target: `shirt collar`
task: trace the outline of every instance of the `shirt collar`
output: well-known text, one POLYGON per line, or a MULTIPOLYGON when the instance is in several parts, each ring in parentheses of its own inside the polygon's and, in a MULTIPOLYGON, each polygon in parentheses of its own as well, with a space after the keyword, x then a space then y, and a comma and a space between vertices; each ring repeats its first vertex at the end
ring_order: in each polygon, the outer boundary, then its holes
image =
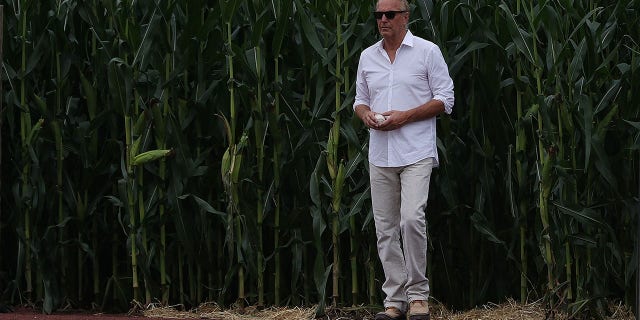
MULTIPOLYGON (((407 32, 404 37, 402 42, 401 45, 406 45, 410 47, 413 47, 414 43, 414 36, 409 29, 407 32)), ((381 39, 378 44, 380 50, 384 51, 383 42, 385 40, 381 39)))

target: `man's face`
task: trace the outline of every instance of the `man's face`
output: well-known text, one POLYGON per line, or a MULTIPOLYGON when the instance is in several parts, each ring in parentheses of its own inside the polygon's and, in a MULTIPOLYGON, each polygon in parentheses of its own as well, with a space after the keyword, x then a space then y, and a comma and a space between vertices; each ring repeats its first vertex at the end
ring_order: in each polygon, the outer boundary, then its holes
MULTIPOLYGON (((393 19, 391 19, 385 14, 380 19, 376 19, 377 23, 378 29, 383 38, 392 38, 404 35, 404 32, 408 23, 408 17, 409 15, 406 11, 401 13, 396 13, 393 19)), ((400 1, 396 0, 379 0, 376 10, 377 12, 398 11, 404 11, 405 9, 400 1)))

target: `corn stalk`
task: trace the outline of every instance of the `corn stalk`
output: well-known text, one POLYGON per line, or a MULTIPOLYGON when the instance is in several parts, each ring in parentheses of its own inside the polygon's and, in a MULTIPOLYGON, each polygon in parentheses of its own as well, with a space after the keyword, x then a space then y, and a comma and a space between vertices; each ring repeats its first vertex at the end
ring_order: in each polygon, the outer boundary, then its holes
MULTIPOLYGON (((4 114, 4 104, 3 102, 4 98, 4 94, 2 81, 0 81, 0 176, 2 176, 2 153, 3 147, 2 138, 3 118, 2 114, 4 114)), ((0 61, 4 61, 3 47, 4 41, 4 5, 0 5, 0 61)), ((2 212, 3 214, 2 205, 2 200, 0 196, 0 221, 2 221, 2 212)), ((2 181, 0 181, 0 194, 2 194, 2 181)), ((0 228, 0 239, 2 239, 2 228, 0 228)), ((2 69, 0 66, 0 71, 2 69)), ((0 263, 2 263, 1 259, 0 263)))
POLYGON ((340 294, 339 288, 340 280, 340 245, 339 241, 340 229, 340 213, 345 174, 344 161, 338 161, 338 153, 340 138, 340 133, 341 119, 340 112, 342 104, 342 100, 341 91, 344 80, 342 74, 342 56, 341 45, 343 40, 342 21, 342 12, 336 13, 336 37, 335 80, 335 109, 333 125, 329 133, 329 137, 327 143, 327 165, 332 183, 332 199, 331 214, 333 258, 332 271, 332 304, 334 307, 338 305, 340 294))
MULTIPOLYGON (((527 221, 527 198, 525 197, 526 183, 526 174, 523 167, 523 162, 526 155, 526 147, 527 139, 524 126, 523 101, 522 101, 524 93, 519 85, 516 94, 516 112, 518 121, 516 131, 516 170, 518 185, 518 199, 517 210, 520 223, 519 231, 520 257, 520 267, 521 271, 520 282, 520 300, 523 304, 527 299, 527 289, 528 263, 526 247, 527 221)), ((522 77, 522 65, 521 56, 516 57, 516 75, 519 82, 522 77)), ((521 14, 521 0, 517 0, 516 16, 521 14)))
MULTIPOLYGON (((95 121, 97 116, 98 101, 96 88, 98 83, 97 76, 94 72, 90 81, 81 70, 79 73, 80 81, 87 107, 87 114, 90 122, 95 121)), ((93 299, 99 298, 101 287, 100 279, 99 256, 94 254, 92 266, 93 292, 94 295, 93 299)), ((98 246, 99 242, 98 239, 99 235, 98 232, 99 219, 93 219, 92 221, 91 244, 92 250, 97 252, 99 250, 98 246)), ((88 150, 89 158, 93 160, 98 158, 98 134, 94 134, 90 138, 88 150)), ((97 41, 96 36, 93 32, 91 35, 91 61, 96 64, 97 58, 97 41)), ((89 191, 87 187, 85 190, 85 201, 87 201, 89 191)))
POLYGON ((237 116, 235 91, 236 83, 234 65, 234 56, 232 30, 232 22, 233 16, 238 5, 238 1, 220 1, 223 13, 223 20, 225 24, 225 45, 227 62, 229 101, 230 123, 223 115, 222 117, 225 126, 228 146, 222 158, 221 170, 222 178, 227 198, 228 228, 228 237, 229 251, 233 258, 235 252, 236 259, 230 261, 235 261, 237 266, 238 295, 236 301, 242 307, 246 299, 245 286, 245 270, 241 247, 243 238, 242 231, 242 218, 239 211, 239 177, 242 158, 242 150, 247 143, 247 137, 245 133, 237 143, 235 131, 236 130, 237 116))
MULTIPOLYGON (((223 156, 222 160, 221 169, 222 179, 227 197, 227 209, 229 217, 229 223, 228 227, 232 236, 235 236, 236 245, 232 247, 230 252, 233 257, 234 251, 238 250, 236 254, 238 266, 238 294, 237 301, 240 305, 244 304, 246 297, 244 289, 244 268, 242 264, 241 243, 242 238, 241 225, 242 221, 239 212, 240 197, 239 190, 239 183, 240 171, 242 163, 242 150, 247 146, 248 137, 245 132, 237 144, 229 141, 229 145, 223 156)), ((220 116, 224 123, 228 139, 232 136, 231 130, 231 126, 224 116, 220 116)))
MULTIPOLYGON (((543 227, 542 234, 542 241, 544 245, 545 253, 544 257, 547 267, 548 284, 547 288, 550 292, 554 290, 555 285, 554 266, 555 264, 553 255, 549 211, 549 198, 551 190, 553 186, 553 160, 551 155, 545 147, 541 136, 538 139, 538 151, 539 189, 539 211, 543 227)), ((541 62, 539 62, 537 33, 533 25, 533 16, 530 20, 532 30, 532 40, 534 63, 534 77, 538 96, 543 96, 542 85, 542 73, 541 62)), ((546 129, 543 121, 544 119, 539 105, 535 104, 531 107, 538 110, 537 116, 538 124, 537 130, 539 135, 544 134, 546 129)))
MULTIPOLYGON (((26 284, 25 294, 28 300, 33 290, 32 271, 31 234, 31 206, 30 202, 31 192, 30 180, 31 162, 28 154, 33 140, 41 128, 44 121, 42 119, 34 125, 32 124, 31 115, 26 99, 26 77, 23 76, 20 81, 20 105, 21 109, 20 118, 20 131, 22 155, 23 164, 21 178, 22 183, 21 194, 24 195, 23 205, 24 251, 25 267, 24 272, 26 284)), ((21 45, 22 49, 21 64, 21 73, 26 74, 27 60, 26 61, 27 52, 27 9, 26 5, 27 1, 22 1, 22 11, 20 12, 21 32, 21 45)))
POLYGON ((264 306, 264 252, 263 233, 264 213, 264 164, 265 152, 264 147, 266 129, 263 119, 263 104, 262 97, 263 93, 262 84, 262 67, 261 63, 262 59, 260 45, 253 48, 257 86, 256 91, 256 96, 253 107, 255 140, 257 172, 257 179, 256 183, 258 184, 256 210, 257 215, 258 241, 258 251, 256 255, 257 261, 257 274, 258 304, 259 308, 264 306))
MULTIPOLYGON (((57 203, 56 212, 57 210, 58 224, 62 225, 65 218, 65 214, 63 208, 63 183, 62 179, 63 169, 63 147, 62 130, 59 118, 62 114, 62 104, 63 82, 60 63, 60 53, 57 49, 54 53, 55 68, 56 72, 56 92, 54 118, 51 123, 54 136, 56 153, 56 185, 57 203)), ((66 283, 67 272, 68 270, 66 252, 65 248, 61 247, 61 275, 63 283, 66 283)), ((58 236, 58 241, 63 244, 66 241, 65 236, 65 228, 60 228, 58 236)), ((78 251, 77 254, 79 259, 82 252, 78 251)), ((81 276, 81 271, 77 273, 81 276)))
MULTIPOLYGON (((160 202, 159 206, 160 226, 160 251, 159 255, 160 265, 160 274, 161 300, 163 304, 168 304, 169 300, 170 288, 167 279, 166 254, 167 245, 165 217, 166 211, 166 181, 167 169, 166 158, 160 159, 159 176, 162 186, 159 190, 159 196, 160 202)), ((162 100, 162 113, 161 117, 163 123, 159 126, 156 126, 156 134, 157 144, 160 149, 166 149, 166 128, 164 120, 168 118, 170 108, 169 99, 171 95, 171 90, 169 86, 163 91, 162 100)), ((169 82, 173 68, 174 52, 165 54, 165 82, 169 82)), ((174 32, 171 24, 168 28, 168 42, 172 44, 172 48, 175 49, 175 40, 172 36, 174 32)), ((172 22, 174 18, 172 15, 172 22)))
POLYGON ((266 20, 264 12, 262 12, 264 5, 259 1, 253 1, 248 11, 250 11, 248 16, 253 18, 254 21, 251 32, 251 43, 253 47, 246 52, 247 61, 255 82, 255 91, 251 100, 252 108, 252 116, 254 132, 254 142, 257 177, 255 182, 257 185, 256 213, 257 235, 257 247, 256 258, 258 299, 257 304, 260 308, 264 307, 265 303, 264 297, 265 293, 264 282, 265 262, 264 255, 264 229, 265 205, 266 201, 264 192, 266 188, 264 179, 265 171, 265 144, 268 127, 268 122, 265 123, 266 116, 264 111, 265 107, 263 100, 264 93, 263 84, 265 76, 264 73, 264 58, 261 47, 261 40, 265 31, 264 25, 266 20))
POLYGON ((281 304, 282 260, 281 256, 280 243, 281 232, 280 228, 281 224, 281 187, 282 156, 284 144, 283 135, 280 129, 281 125, 280 121, 282 116, 281 109, 281 101, 283 80, 280 72, 281 50, 287 28, 292 5, 291 2, 272 2, 275 25, 275 32, 272 44, 272 54, 274 66, 273 88, 273 108, 269 121, 273 147, 272 161, 273 179, 274 223, 273 237, 274 259, 274 304, 277 306, 281 304))
MULTIPOLYGON (((282 138, 279 128, 280 108, 280 90, 278 87, 275 92, 274 103, 274 110, 270 128, 271 128, 274 139, 274 146, 272 158, 273 167, 274 207, 274 221, 273 240, 275 252, 274 255, 274 305, 279 306, 281 303, 281 284, 282 280, 281 269, 281 254, 279 249, 280 245, 281 196, 280 191, 281 185, 281 181, 280 177, 281 171, 282 138)), ((274 69, 275 67, 274 77, 276 85, 280 86, 281 81, 279 71, 280 58, 276 55, 274 59, 274 69)))

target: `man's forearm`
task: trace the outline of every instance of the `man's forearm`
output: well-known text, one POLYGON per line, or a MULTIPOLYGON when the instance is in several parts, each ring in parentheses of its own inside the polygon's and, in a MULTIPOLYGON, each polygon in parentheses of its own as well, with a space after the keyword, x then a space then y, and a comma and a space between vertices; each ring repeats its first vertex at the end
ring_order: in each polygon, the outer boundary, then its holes
POLYGON ((361 105, 357 105, 354 109, 355 112, 358 117, 364 122, 366 122, 364 117, 365 117, 366 114, 371 111, 370 107, 362 104, 361 105))
POLYGON ((437 116, 445 111, 444 103, 439 100, 434 99, 426 103, 413 109, 407 111, 408 113, 408 122, 413 122, 428 119, 437 116))

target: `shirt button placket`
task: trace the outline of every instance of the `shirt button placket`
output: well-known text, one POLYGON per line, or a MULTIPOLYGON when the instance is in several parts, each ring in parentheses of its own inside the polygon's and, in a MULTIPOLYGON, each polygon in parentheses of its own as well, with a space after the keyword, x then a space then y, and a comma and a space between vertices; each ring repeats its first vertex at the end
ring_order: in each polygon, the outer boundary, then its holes
POLYGON ((394 72, 393 65, 391 65, 390 68, 389 78, 388 91, 387 111, 391 110, 393 95, 393 91, 392 91, 394 80, 394 72))
MULTIPOLYGON (((388 90, 388 95, 387 111, 390 111, 392 107, 393 92, 392 87, 393 89, 394 77, 394 66, 393 63, 390 67, 389 81, 388 90)), ((387 164, 390 164, 390 157, 392 153, 392 144, 390 140, 392 139, 392 133, 388 132, 386 136, 387 138, 387 164)))

